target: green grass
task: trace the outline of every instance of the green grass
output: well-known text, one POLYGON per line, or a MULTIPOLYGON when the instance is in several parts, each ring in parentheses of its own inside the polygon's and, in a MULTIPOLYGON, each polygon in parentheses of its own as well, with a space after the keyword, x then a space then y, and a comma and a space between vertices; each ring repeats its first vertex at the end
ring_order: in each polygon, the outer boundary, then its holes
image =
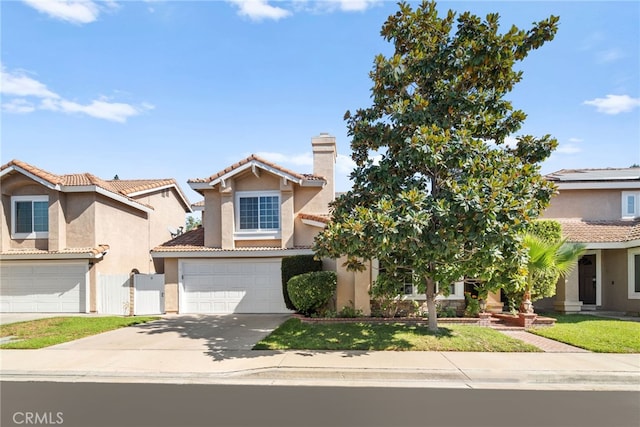
POLYGON ((14 336, 16 340, 0 345, 1 349, 38 349, 74 340, 127 326, 143 323, 158 319, 158 317, 122 317, 111 316, 107 317, 56 317, 16 323, 5 325, 0 325, 0 337, 14 336))
POLYGON ((511 338, 489 328, 464 325, 449 325, 440 328, 437 333, 429 332, 426 325, 419 325, 395 323, 322 323, 308 324, 296 319, 289 319, 271 334, 256 345, 253 350, 286 350, 290 349, 323 350, 360 350, 381 351, 386 350, 409 351, 458 351, 481 352, 535 352, 540 350, 535 347, 511 338))
POLYGON ((557 319, 556 325, 549 327, 531 328, 529 332, 594 352, 609 353, 640 353, 640 322, 618 320, 588 315, 574 314, 569 315, 549 314, 549 316, 557 319))

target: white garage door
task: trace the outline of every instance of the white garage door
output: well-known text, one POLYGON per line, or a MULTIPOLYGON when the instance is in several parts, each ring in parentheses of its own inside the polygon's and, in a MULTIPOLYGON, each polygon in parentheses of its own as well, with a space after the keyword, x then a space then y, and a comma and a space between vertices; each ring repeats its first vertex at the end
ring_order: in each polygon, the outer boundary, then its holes
POLYGON ((277 258, 240 260, 234 259, 223 259, 192 261, 182 261, 180 265, 182 281, 180 300, 180 311, 184 313, 205 313, 216 314, 239 313, 284 313, 289 312, 285 306, 282 294, 281 275, 281 259, 277 258))
POLYGON ((18 263, 3 263, 0 267, 0 278, 2 282, 0 289, 0 312, 86 312, 86 280, 88 266, 86 262, 78 263, 51 263, 41 262, 37 263, 22 262, 18 263))

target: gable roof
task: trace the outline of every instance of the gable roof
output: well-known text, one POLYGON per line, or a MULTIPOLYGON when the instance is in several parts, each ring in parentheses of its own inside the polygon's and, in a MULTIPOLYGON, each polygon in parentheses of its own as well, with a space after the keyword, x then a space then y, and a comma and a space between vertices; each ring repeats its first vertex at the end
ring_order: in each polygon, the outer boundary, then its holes
POLYGON ((189 185, 196 191, 207 189, 220 183, 224 186, 226 180, 246 170, 260 168, 283 178, 301 185, 316 186, 323 186, 326 182, 326 178, 310 174, 301 174, 288 169, 260 157, 254 154, 206 178, 192 179, 188 180, 189 185))
POLYGON ((153 211, 153 207, 136 200, 136 196, 167 188, 175 188, 186 210, 191 212, 190 203, 174 179, 111 180, 104 180, 92 174, 88 173, 57 175, 34 166, 22 161, 15 159, 0 167, 0 178, 13 172, 21 173, 51 189, 63 192, 95 191, 105 196, 146 212, 153 211))

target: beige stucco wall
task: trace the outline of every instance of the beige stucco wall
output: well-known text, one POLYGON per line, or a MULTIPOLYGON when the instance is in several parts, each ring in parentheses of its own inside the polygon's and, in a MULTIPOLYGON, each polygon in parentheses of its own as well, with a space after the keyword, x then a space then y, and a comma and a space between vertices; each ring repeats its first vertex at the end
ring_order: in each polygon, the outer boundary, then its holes
MULTIPOLYGON (((336 304, 336 309, 339 311, 345 307, 351 307, 362 311, 364 315, 370 315, 371 312, 369 291, 372 280, 372 267, 370 262, 365 263, 366 269, 362 272, 356 272, 348 271, 343 265, 346 260, 345 256, 335 261, 335 265, 337 277, 336 304)), ((330 264, 325 266, 331 268, 330 264)), ((325 267, 323 262, 323 269, 325 267)))
POLYGON ((94 247, 98 243, 108 243, 107 241, 98 242, 95 235, 96 223, 96 211, 95 207, 96 197, 96 193, 73 193, 68 195, 66 204, 67 206, 66 218, 67 224, 66 228, 67 232, 67 247, 94 247))
POLYGON ((152 248, 170 240, 171 234, 168 228, 170 227, 176 229, 181 226, 184 227, 186 219, 186 208, 180 200, 180 196, 175 188, 169 188, 161 190, 150 192, 134 198, 135 200, 153 207, 153 211, 149 214, 149 243, 152 248))
POLYGON ((178 293, 179 280, 178 275, 178 259, 172 258, 164 258, 165 296, 165 313, 177 313, 179 308, 178 293))
POLYGON ((622 190, 612 190, 561 190, 551 200, 550 206, 543 213, 542 218, 581 218, 589 220, 619 220, 622 216, 621 208, 622 200, 622 190))
POLYGON ((640 312, 640 299, 628 299, 628 253, 627 249, 618 249, 616 250, 602 250, 603 259, 602 286, 602 309, 609 310, 618 310, 637 313, 640 312))
POLYGON ((205 246, 210 247, 221 247, 222 234, 221 211, 221 195, 217 188, 204 192, 205 204, 207 208, 202 213, 202 222, 205 232, 205 246))
POLYGON ((150 239, 150 224, 146 213, 114 201, 103 196, 98 195, 95 205, 96 236, 94 244, 108 244, 110 248, 104 260, 99 263, 100 274, 128 274, 135 268, 141 273, 154 273, 154 267, 149 252, 152 247, 150 239))

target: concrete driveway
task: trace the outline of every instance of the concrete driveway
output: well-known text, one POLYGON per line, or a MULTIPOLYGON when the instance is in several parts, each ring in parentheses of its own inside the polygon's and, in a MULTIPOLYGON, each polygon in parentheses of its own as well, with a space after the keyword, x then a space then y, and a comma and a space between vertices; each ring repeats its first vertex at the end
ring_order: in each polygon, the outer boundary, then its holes
POLYGON ((231 315, 173 315, 165 316, 160 320, 144 324, 119 329, 51 347, 51 349, 86 350, 202 350, 210 354, 222 351, 237 350, 249 350, 259 341, 270 333, 290 317, 286 314, 266 314, 262 315, 235 314, 231 315))

